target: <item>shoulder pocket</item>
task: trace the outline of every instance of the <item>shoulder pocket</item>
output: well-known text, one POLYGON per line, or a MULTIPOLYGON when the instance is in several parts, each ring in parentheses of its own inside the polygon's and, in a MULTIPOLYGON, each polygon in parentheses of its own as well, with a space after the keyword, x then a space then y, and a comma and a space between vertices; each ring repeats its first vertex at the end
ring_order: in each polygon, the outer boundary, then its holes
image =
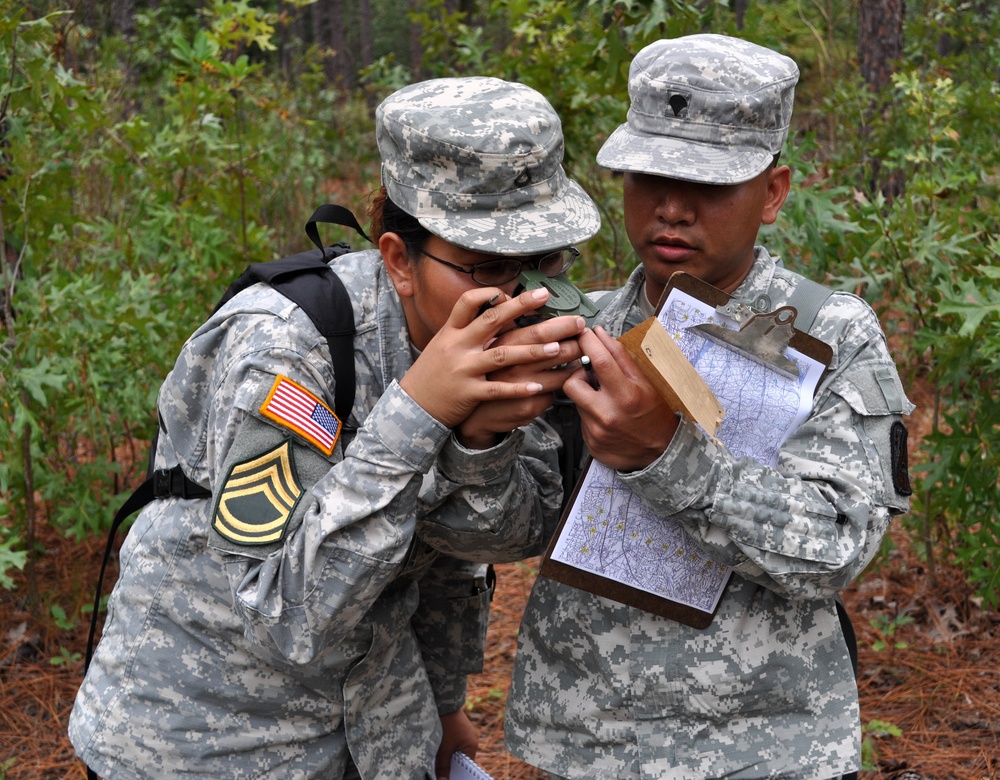
POLYGON ((886 365, 876 365, 871 371, 852 371, 850 375, 837 377, 831 384, 830 390, 845 399, 857 413, 867 416, 872 416, 892 414, 907 414, 912 408, 905 396, 898 374, 893 366, 886 365))
POLYGON ((882 364, 869 371, 853 371, 849 377, 840 376, 831 383, 830 390, 844 400, 860 418, 865 447, 882 476, 884 485, 882 501, 895 513, 905 512, 909 507, 908 498, 912 492, 908 471, 907 430, 901 418, 914 408, 906 397, 897 373, 894 367, 882 364))

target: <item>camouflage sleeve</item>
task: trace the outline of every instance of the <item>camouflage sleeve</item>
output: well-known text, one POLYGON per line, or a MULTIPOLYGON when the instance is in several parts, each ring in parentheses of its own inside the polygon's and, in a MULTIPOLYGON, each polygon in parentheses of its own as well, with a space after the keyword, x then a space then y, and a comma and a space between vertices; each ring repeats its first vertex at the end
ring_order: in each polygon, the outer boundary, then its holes
POLYGON ((547 422, 537 421, 514 432, 494 448, 482 451, 467 451, 452 436, 442 450, 433 470, 425 479, 420 498, 423 506, 420 536, 440 551, 462 559, 496 563, 518 560, 539 553, 544 540, 557 522, 562 493, 558 460, 559 436, 547 422))
POLYGON ((179 357, 172 394, 161 396, 161 416, 170 424, 169 441, 184 441, 188 474, 214 492, 207 544, 218 552, 229 578, 234 604, 248 638, 297 663, 307 663, 326 646, 339 641, 358 624, 399 568, 413 539, 421 476, 429 471, 450 432, 416 404, 394 381, 377 400, 350 444, 345 447, 332 434, 337 431, 324 400, 332 397, 332 378, 319 335, 270 315, 240 314, 204 331, 204 337, 193 339, 179 357), (292 390, 299 407, 308 407, 306 416, 292 417, 272 402, 284 391, 292 390), (208 418, 205 428, 193 416, 208 418))
POLYGON ((419 604, 411 621, 434 694, 439 714, 454 712, 465 705, 468 675, 482 672, 489 614, 491 590, 486 586, 486 565, 462 561, 441 555, 419 581, 419 604))
POLYGON ((625 483, 660 514, 676 516, 703 547, 718 560, 731 565, 743 576, 792 598, 827 598, 848 584, 875 555, 892 516, 906 509, 909 488, 905 478, 905 428, 900 442, 901 417, 913 409, 904 394, 875 315, 866 305, 857 305, 848 316, 836 318, 838 331, 827 335, 837 346, 834 368, 817 393, 812 414, 784 444, 775 469, 748 458, 736 458, 685 419, 662 457, 643 471, 621 475, 625 483))
MULTIPOLYGON (((303 492, 287 522, 288 530, 279 541, 259 552, 246 550, 219 537, 213 525, 211 545, 228 554, 226 565, 237 610, 243 617, 246 634, 260 644, 272 647, 295 663, 306 663, 325 647, 341 640, 360 622, 397 571, 410 546, 414 533, 419 475, 429 470, 446 431, 434 435, 434 422, 421 433, 417 419, 425 413, 394 383, 381 397, 339 462, 303 492)), ((240 462, 242 433, 231 450, 231 462, 240 462)), ((296 450, 300 463, 316 458, 315 453, 301 447, 296 450)))

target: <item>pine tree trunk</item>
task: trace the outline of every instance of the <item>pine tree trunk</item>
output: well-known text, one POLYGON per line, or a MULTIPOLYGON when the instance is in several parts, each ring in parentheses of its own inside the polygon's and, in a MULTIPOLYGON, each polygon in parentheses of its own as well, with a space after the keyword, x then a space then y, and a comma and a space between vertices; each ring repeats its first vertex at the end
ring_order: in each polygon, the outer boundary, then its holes
MULTIPOLYGON (((418 81, 422 79, 422 66, 421 27, 419 23, 415 22, 410 22, 409 29, 409 43, 410 65, 413 81, 418 81)), ((411 14, 419 9, 419 0, 408 0, 408 9, 411 14)))
POLYGON ((874 90, 880 90, 890 83, 892 72, 892 63, 902 57, 903 45, 903 23, 905 11, 905 0, 859 0, 858 13, 858 65, 860 73, 865 82, 874 90))
MULTIPOLYGON (((874 115, 881 110, 880 104, 883 99, 891 101, 891 95, 882 91, 890 84, 894 65, 903 55, 903 23, 905 11, 905 0, 859 0, 858 11, 858 66, 860 74, 873 93, 870 111, 874 115)), ((887 177, 882 169, 882 160, 872 157, 868 162, 870 169, 870 186, 873 190, 880 190, 886 198, 892 200, 902 195, 905 189, 905 181, 899 169, 887 177)))

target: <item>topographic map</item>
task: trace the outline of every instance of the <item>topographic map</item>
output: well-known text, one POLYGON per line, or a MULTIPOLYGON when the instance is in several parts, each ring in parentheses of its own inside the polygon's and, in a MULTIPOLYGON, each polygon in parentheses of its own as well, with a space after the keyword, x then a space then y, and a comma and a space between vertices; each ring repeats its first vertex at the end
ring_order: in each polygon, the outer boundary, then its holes
POLYGON ((591 465, 586 483, 581 488, 552 555, 556 560, 670 599, 711 614, 730 575, 730 567, 712 561, 693 543, 678 522, 658 518, 618 478, 613 470, 595 461, 591 465))
POLYGON ((808 415, 816 382, 823 367, 792 349, 787 350, 788 356, 799 366, 800 376, 793 378, 706 337, 691 327, 706 322, 727 325, 705 304, 681 293, 675 293, 667 302, 658 318, 726 410, 718 436, 734 455, 751 457, 772 466, 776 464, 779 449, 788 436, 808 415))
MULTIPOLYGON (((712 614, 731 572, 729 567, 712 560, 694 543, 677 519, 658 517, 620 481, 614 470, 592 460, 551 554, 554 560, 712 614)), ((774 466, 781 445, 808 414, 815 388, 824 366, 789 348, 785 354, 797 364, 801 376, 794 378, 702 335, 691 327, 708 321, 734 328, 734 322, 720 317, 712 307, 678 290, 673 291, 659 314, 660 321, 727 411, 717 435, 735 457, 746 456, 774 466)))

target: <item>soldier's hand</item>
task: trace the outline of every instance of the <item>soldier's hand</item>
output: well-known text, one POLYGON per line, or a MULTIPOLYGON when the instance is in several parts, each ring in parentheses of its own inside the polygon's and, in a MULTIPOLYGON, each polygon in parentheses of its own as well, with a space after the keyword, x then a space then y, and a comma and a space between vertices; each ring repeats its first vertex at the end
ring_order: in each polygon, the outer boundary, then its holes
POLYGON ((442 728, 442 739, 435 759, 435 772, 438 780, 448 780, 450 776, 450 767, 453 753, 460 751, 471 758, 475 757, 478 747, 478 733, 463 709, 440 716, 442 728))
POLYGON ((467 418, 482 401, 530 398, 544 391, 546 387, 533 376, 511 376, 511 381, 490 380, 489 376, 507 367, 542 363, 560 353, 559 342, 496 345, 497 337, 512 327, 515 320, 543 305, 550 294, 544 289, 528 291, 504 301, 480 314, 483 304, 503 293, 496 288, 483 287, 468 291, 459 298, 444 326, 436 333, 399 384, 421 407, 447 427, 453 428, 467 418))
POLYGON ((547 345, 547 354, 537 361, 504 367, 488 374, 488 380, 514 383, 535 382, 543 388, 535 395, 524 398, 502 399, 482 402, 455 430, 458 440, 469 449, 481 449, 493 446, 498 436, 530 423, 554 403, 555 393, 573 372, 580 353, 577 337, 585 327, 585 319, 578 316, 564 316, 547 320, 532 326, 502 333, 491 345, 490 349, 536 344, 547 345), (557 345, 559 349, 554 349, 549 345, 557 345))
POLYGON ((575 403, 580 414, 583 437, 592 456, 601 463, 620 471, 633 471, 645 468, 663 453, 670 442, 678 425, 675 412, 667 405, 659 391, 651 384, 622 345, 601 328, 587 330, 578 339, 583 353, 589 356, 600 386, 599 390, 593 389, 580 368, 563 385, 564 392, 575 403))

